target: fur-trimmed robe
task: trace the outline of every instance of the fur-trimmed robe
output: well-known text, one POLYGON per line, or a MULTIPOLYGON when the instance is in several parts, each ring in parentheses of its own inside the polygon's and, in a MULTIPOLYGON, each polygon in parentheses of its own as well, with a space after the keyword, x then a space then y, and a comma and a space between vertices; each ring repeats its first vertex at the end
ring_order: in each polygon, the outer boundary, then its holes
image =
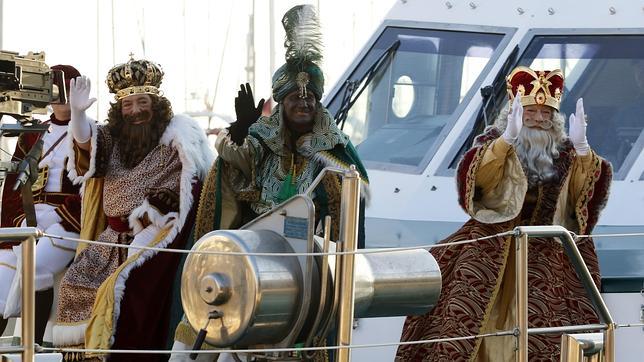
MULTIPOLYGON (((140 250, 122 262, 98 288, 89 319, 79 320, 72 323, 60 323, 54 327, 54 344, 58 346, 83 345, 91 349, 164 349, 169 328, 169 317, 172 300, 172 286, 181 255, 147 250, 140 250)), ((159 227, 159 232, 149 245, 162 248, 185 248, 189 238, 196 211, 196 205, 202 182, 214 159, 204 132, 193 119, 181 115, 174 115, 160 140, 160 145, 149 153, 139 165, 146 164, 146 169, 141 171, 152 177, 158 174, 163 174, 157 182, 163 185, 169 179, 178 180, 179 211, 162 214, 144 196, 140 205, 130 211, 130 219, 121 219, 135 234, 142 229, 137 217, 147 213, 151 223, 159 227)), ((118 195, 110 194, 109 182, 118 184, 119 178, 127 178, 128 173, 114 167, 111 148, 108 134, 92 123, 91 153, 88 160, 77 147, 70 152, 69 173, 76 183, 83 183, 84 191, 82 217, 81 238, 95 240, 106 232, 115 232, 113 228, 107 228, 103 206, 107 199, 118 195)), ((77 256, 68 273, 81 273, 81 275, 66 275, 63 281, 70 280, 65 287, 64 296, 62 287, 58 313, 59 323, 63 316, 73 316, 73 300, 65 302, 64 298, 73 298, 75 285, 84 285, 82 273, 89 273, 86 280, 91 280, 93 274, 100 274, 101 265, 114 265, 114 257, 124 256, 113 248, 80 244, 77 256), (90 269, 73 267, 81 261, 84 266, 92 266, 93 260, 99 264, 90 269), (109 254, 109 259, 100 258, 109 254)), ((109 360, 158 360, 162 356, 154 355, 113 355, 109 360)), ((136 197, 140 197, 142 185, 131 184, 132 189, 137 189, 136 197)), ((85 286, 76 292, 78 296, 89 293, 85 286)), ((157 187, 148 180, 140 181, 148 187, 157 187)), ((127 190, 118 196, 128 198, 127 190)))
MULTIPOLYGON (((497 128, 492 127, 476 139, 474 147, 465 154, 458 167, 457 182, 460 205, 472 218, 458 231, 440 243, 444 243, 487 236, 512 229, 517 226, 559 224, 579 234, 587 234, 591 232, 607 200, 612 174, 610 164, 592 152, 583 161, 584 172, 580 172, 582 157, 577 155, 569 140, 565 140, 559 150, 560 156, 554 160, 555 178, 549 182, 530 189, 520 162, 512 147, 504 143, 507 153, 500 160, 499 183, 486 188, 488 195, 482 192, 483 187, 477 187, 476 181, 484 156, 501 134, 497 128), (573 173, 577 178, 573 184, 582 187, 571 192, 573 173)), ((513 328, 515 324, 514 297, 515 255, 510 238, 501 237, 464 245, 432 249, 432 253, 438 262, 443 276, 441 297, 436 307, 425 316, 408 317, 403 332, 402 341, 408 341, 474 335, 513 328)), ((528 252, 528 290, 529 327, 550 327, 594 323, 598 322, 594 309, 560 243, 552 238, 530 238, 528 252)), ((514 336, 431 344, 400 346, 397 358, 401 361, 499 361, 514 360, 514 336)), ((531 361, 559 361, 560 335, 529 336, 529 356, 531 361)), ((578 241, 578 248, 596 284, 600 283, 599 266, 593 242, 589 237, 578 241)))

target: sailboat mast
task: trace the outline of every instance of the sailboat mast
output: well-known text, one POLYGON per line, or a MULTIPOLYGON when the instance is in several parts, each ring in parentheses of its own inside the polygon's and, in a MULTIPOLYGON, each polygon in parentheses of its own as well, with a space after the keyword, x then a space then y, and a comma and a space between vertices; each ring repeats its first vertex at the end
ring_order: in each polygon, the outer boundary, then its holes
POLYGON ((269 64, 270 68, 268 73, 272 75, 275 70, 275 31, 274 10, 275 12, 274 5, 274 0, 269 0, 269 13, 268 11, 269 17, 269 64))
MULTIPOLYGON (((3 17, 4 13, 4 1, 2 0, 0 0, 0 24, 2 24, 4 19, 3 17)), ((0 28, 0 49, 3 49, 3 30, 1 25, 0 28)))
POLYGON ((252 0, 251 5, 251 12, 249 16, 249 28, 247 38, 247 64, 246 69, 247 77, 247 82, 252 85, 252 89, 256 89, 255 78, 255 53, 254 38, 255 40, 254 28, 255 16, 254 18, 255 10, 255 0, 252 0))

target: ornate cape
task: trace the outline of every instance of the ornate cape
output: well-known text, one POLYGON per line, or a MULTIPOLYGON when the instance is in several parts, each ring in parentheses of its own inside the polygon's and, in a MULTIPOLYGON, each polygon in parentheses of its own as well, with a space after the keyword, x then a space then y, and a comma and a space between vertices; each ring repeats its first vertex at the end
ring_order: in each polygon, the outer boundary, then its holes
MULTIPOLYGON (((458 231, 441 242, 446 243, 492 235, 522 225, 541 225, 560 224, 580 234, 591 233, 607 200, 612 173, 610 164, 591 152, 590 168, 584 175, 582 190, 575 200, 567 200, 570 178, 574 163, 579 161, 570 142, 566 141, 560 150, 560 157, 555 160, 556 175, 552 181, 529 190, 517 156, 510 151, 505 161, 504 172, 496 199, 483 195, 475 183, 477 173, 486 151, 500 135, 499 129, 491 128, 475 140, 475 146, 465 154, 458 167, 457 182, 460 206, 473 217, 458 231)), ((511 329, 514 325, 514 252, 510 239, 500 237, 471 244, 435 249, 431 251, 439 263, 443 277, 443 290, 437 306, 427 315, 407 318, 403 332, 402 341, 474 335, 500 330, 511 329)), ((529 327, 547 327, 577 324, 597 323, 596 314, 584 290, 561 245, 553 238, 531 238, 529 244, 528 300, 529 306, 529 327)), ((491 339, 463 340, 457 342, 401 346, 398 351, 398 358, 405 361, 455 361, 482 360, 499 361, 513 359, 514 337, 495 337, 491 339)), ((560 335, 555 335, 529 336, 530 361, 551 361, 559 359, 560 335)), ((599 267, 592 239, 586 238, 578 242, 578 246, 596 284, 600 284, 599 267)))
MULTIPOLYGON (((150 250, 141 250, 124 261, 101 285, 97 292, 90 319, 71 325, 57 325, 54 329, 54 345, 76 345, 84 341, 85 347, 92 349, 162 349, 166 348, 171 306, 173 301, 172 286, 181 257, 179 254, 162 253, 150 250)), ((164 248, 185 248, 188 241, 196 212, 195 199, 198 195, 208 168, 212 163, 213 156, 203 131, 195 121, 185 116, 177 115, 171 120, 159 143, 177 152, 181 165, 180 174, 179 211, 174 222, 165 222, 147 201, 131 212, 137 214, 147 211, 152 223, 165 224, 150 246, 164 248)), ((71 151, 69 172, 76 183, 83 183, 84 190, 81 238, 93 240, 107 227, 103 208, 103 178, 95 178, 97 156, 97 127, 92 125, 92 150, 89 161, 80 168, 89 170, 80 176, 74 167, 83 164, 77 149, 71 151)), ((113 355, 110 360, 142 360, 143 356, 113 355)), ((78 255, 92 247, 79 246, 78 255)), ((130 228, 136 230, 138 226, 130 220, 130 228)), ((150 360, 157 360, 160 356, 148 356, 150 360)))

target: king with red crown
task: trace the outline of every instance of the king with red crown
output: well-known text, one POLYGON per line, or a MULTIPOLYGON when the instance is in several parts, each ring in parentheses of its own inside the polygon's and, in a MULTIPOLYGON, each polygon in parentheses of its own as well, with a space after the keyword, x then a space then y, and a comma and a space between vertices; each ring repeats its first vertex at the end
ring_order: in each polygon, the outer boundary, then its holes
MULTIPOLYGON (((441 242, 445 243, 493 235, 526 225, 560 225, 580 235, 591 233, 607 200, 612 176, 612 166, 592 150, 586 138, 586 120, 582 98, 576 102, 576 112, 569 117, 569 129, 566 134, 564 117, 559 111, 564 89, 564 73, 560 70, 535 70, 521 66, 513 70, 507 77, 507 88, 511 106, 502 111, 495 123, 476 138, 473 146, 460 161, 456 177, 460 205, 471 218, 458 231, 441 242)), ((407 341, 470 336, 514 328, 516 318, 515 305, 515 251, 509 238, 501 236, 468 244, 432 249, 443 275, 441 297, 436 307, 427 315, 407 318, 401 340, 407 341)), ((528 253, 528 328, 551 327, 597 323, 598 319, 578 277, 559 242, 552 238, 530 238, 528 253)), ((514 336, 483 339, 465 339, 441 343, 404 345, 398 349, 398 358, 402 361, 511 361, 515 359, 514 336)), ((531 361, 559 361, 561 335, 529 335, 529 355, 531 361)), ((596 285, 600 283, 599 265, 592 238, 582 238, 576 243, 596 285)))
POLYGON ((559 69, 551 71, 540 71, 536 72, 527 67, 521 66, 514 69, 507 78, 507 88, 511 101, 517 93, 520 95, 520 101, 523 106, 536 105, 544 105, 549 106, 558 111, 560 105, 563 89, 564 80, 563 73, 559 69))

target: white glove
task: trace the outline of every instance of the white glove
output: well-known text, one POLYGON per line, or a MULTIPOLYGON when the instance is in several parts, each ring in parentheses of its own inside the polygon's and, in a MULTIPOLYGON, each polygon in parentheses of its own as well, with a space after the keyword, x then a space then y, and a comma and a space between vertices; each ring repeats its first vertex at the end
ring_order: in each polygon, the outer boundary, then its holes
POLYGON ((507 125, 505 130, 502 136, 504 140, 512 145, 517 138, 523 126, 523 107, 520 101, 520 96, 518 93, 513 100, 511 112, 508 114, 507 121, 507 125))
POLYGON ((583 106, 583 99, 579 98, 576 104, 576 110, 575 114, 571 114, 569 118, 569 137, 578 155, 584 156, 590 152, 590 147, 587 140, 586 133, 586 126, 587 126, 585 114, 583 106))
POLYGON ((89 98, 89 94, 91 89, 91 81, 85 76, 81 76, 70 80, 70 89, 69 102, 71 110, 71 118, 70 125, 75 141, 79 143, 84 143, 88 142, 91 136, 91 131, 89 121, 85 111, 96 101, 96 98, 89 98))

